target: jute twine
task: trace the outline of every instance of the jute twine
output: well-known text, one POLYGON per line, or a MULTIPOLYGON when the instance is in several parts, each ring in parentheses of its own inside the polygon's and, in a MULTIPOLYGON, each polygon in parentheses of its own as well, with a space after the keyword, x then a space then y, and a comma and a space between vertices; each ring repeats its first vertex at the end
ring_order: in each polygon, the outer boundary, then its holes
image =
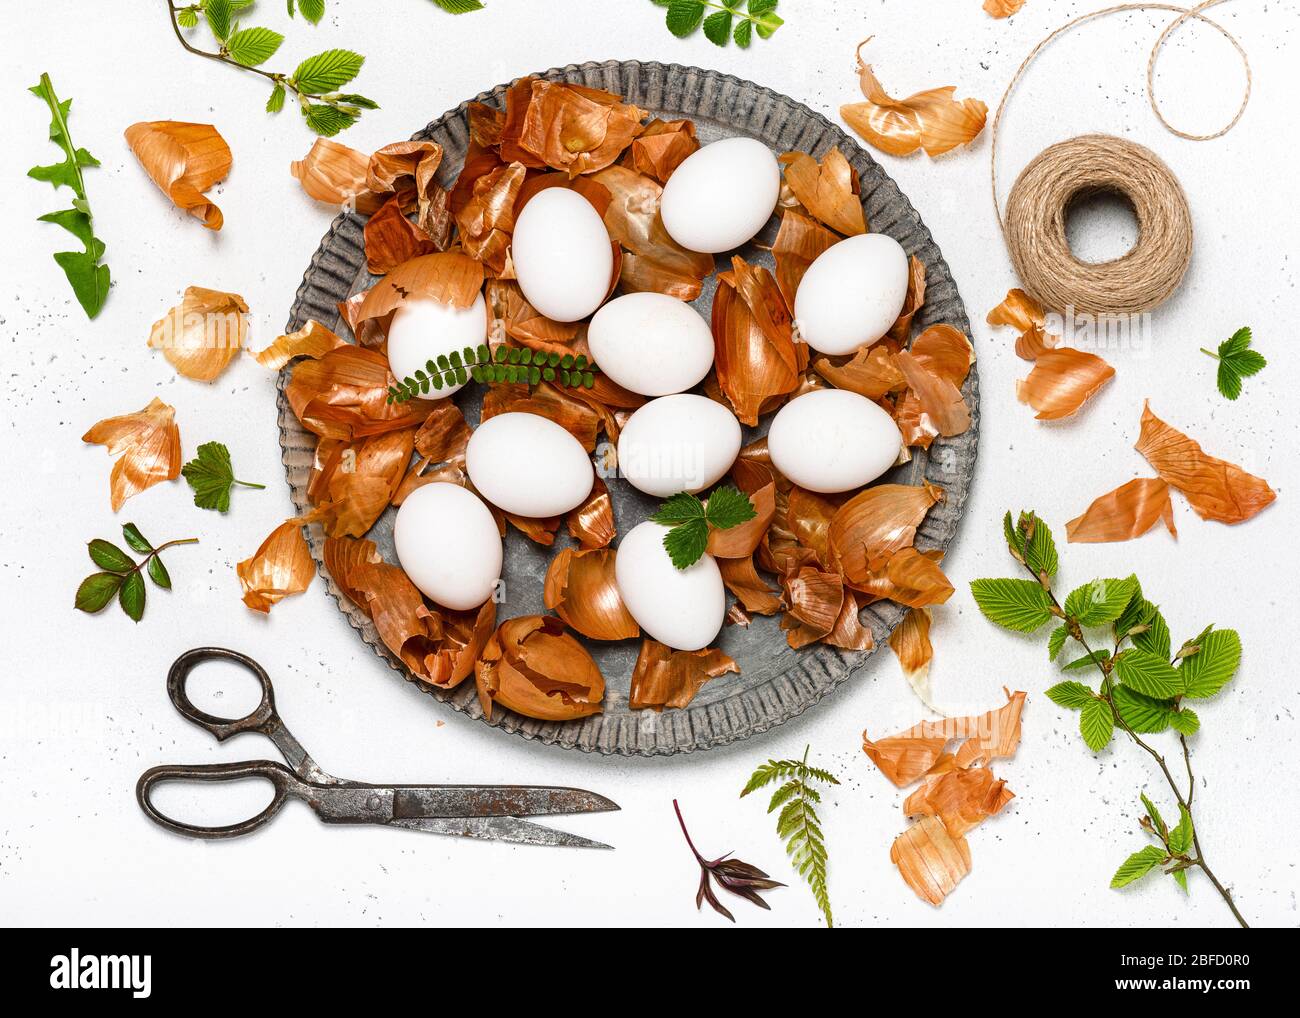
POLYGON ((1025 167, 1011 189, 1004 217, 998 199, 997 156, 1000 124, 1010 95, 1032 61, 1054 39, 1082 23, 1119 12, 1161 9, 1179 14, 1157 38, 1147 65, 1147 97, 1158 120, 1170 132, 1187 140, 1202 141, 1220 137, 1232 129, 1242 117, 1251 93, 1251 73, 1247 54, 1232 34, 1200 13, 1226 0, 1206 0, 1190 8, 1161 3, 1127 3, 1088 13, 1063 24, 1038 43, 1021 64, 1003 94, 995 114, 991 136, 991 183, 994 207, 1013 265, 1026 291, 1049 309, 1097 315, 1133 314, 1148 311, 1164 302, 1179 285, 1190 262, 1194 238, 1191 215, 1182 187, 1170 169, 1148 147, 1103 133, 1085 135, 1048 147, 1025 167), (1184 132, 1171 125, 1162 113, 1154 91, 1154 66, 1165 40, 1180 24, 1194 17, 1219 31, 1236 49, 1246 69, 1246 88, 1239 108, 1229 123, 1215 133, 1200 135, 1184 132), (1136 245, 1120 258, 1102 263, 1086 263, 1073 256, 1066 239, 1066 218, 1073 203, 1101 193, 1118 194, 1132 205, 1140 231, 1136 245))

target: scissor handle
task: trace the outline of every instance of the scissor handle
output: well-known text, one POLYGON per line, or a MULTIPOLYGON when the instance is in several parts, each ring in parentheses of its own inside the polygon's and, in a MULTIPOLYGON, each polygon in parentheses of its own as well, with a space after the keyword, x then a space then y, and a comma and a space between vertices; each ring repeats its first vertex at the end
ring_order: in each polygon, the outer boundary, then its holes
POLYGON ((181 654, 171 666, 167 681, 168 693, 176 709, 187 719, 210 732, 220 742, 242 732, 263 732, 276 714, 271 681, 265 669, 248 656, 233 650, 217 647, 202 647, 189 650, 181 654), (191 671, 200 664, 214 659, 234 662, 253 674, 261 683, 262 695, 259 705, 245 717, 234 719, 218 717, 198 709, 187 696, 186 684, 191 671))
POLYGON ((140 777, 136 790, 137 801, 145 814, 158 825, 176 834, 203 839, 221 839, 246 835, 265 825, 277 814, 299 786, 299 781, 289 769, 272 761, 261 760, 233 763, 219 763, 199 765, 165 765, 151 768, 140 777), (238 823, 220 826, 204 826, 177 821, 162 813, 151 801, 152 790, 158 785, 170 781, 211 782, 237 781, 248 778, 259 778, 270 781, 276 792, 268 806, 255 816, 238 823))

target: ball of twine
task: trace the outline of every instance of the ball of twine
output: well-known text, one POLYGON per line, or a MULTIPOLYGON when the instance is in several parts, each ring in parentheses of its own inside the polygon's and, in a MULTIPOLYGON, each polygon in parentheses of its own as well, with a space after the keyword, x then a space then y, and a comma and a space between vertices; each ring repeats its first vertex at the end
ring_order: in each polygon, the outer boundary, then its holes
POLYGON ((1179 285, 1190 263, 1193 241, 1191 213, 1182 188, 1171 170, 1150 149, 1125 139, 1103 134, 1087 134, 1050 146, 1033 159, 1020 174, 1010 192, 1005 213, 1005 238, 1012 263, 1027 292, 1049 308, 1093 315, 1143 314, 1164 302, 1179 285), (1138 223, 1138 242, 1119 259, 1098 263, 1081 262, 1071 251, 1066 234, 1066 219, 1073 203, 1098 194, 1119 195, 1132 206, 1138 223))
POLYGON ((1152 151, 1138 144, 1108 135, 1088 134, 1048 147, 1026 166, 1012 188, 1004 217, 999 201, 997 163, 1001 124, 1010 96, 1032 61, 1056 38, 1091 20, 1137 11, 1165 11, 1178 15, 1155 40, 1147 64, 1147 98, 1160 124, 1173 135, 1193 141, 1207 141, 1225 135, 1240 121, 1251 95, 1252 79, 1248 57, 1237 39, 1203 13, 1227 0, 1202 0, 1189 8, 1159 1, 1123 3, 1074 17, 1048 34, 1025 57, 1003 93, 993 119, 990 150, 990 179, 993 203, 1013 264, 1025 290, 1051 310, 1073 310, 1094 315, 1143 313, 1159 305, 1177 288, 1188 266, 1192 247, 1192 224, 1186 198, 1176 177, 1152 151), (1245 89, 1238 110, 1224 127, 1206 135, 1178 130, 1165 118, 1155 94, 1155 65, 1164 42, 1180 25, 1193 21, 1214 29, 1236 49, 1245 70, 1245 89), (1119 259, 1103 263, 1082 263, 1069 249, 1064 226, 1072 203, 1099 193, 1118 194, 1132 205, 1140 226, 1136 246, 1119 259))

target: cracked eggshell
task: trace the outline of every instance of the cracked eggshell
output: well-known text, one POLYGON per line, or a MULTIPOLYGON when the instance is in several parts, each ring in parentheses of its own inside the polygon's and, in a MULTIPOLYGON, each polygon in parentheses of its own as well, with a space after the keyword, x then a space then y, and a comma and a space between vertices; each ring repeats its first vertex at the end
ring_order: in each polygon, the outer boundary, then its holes
POLYGON ((491 510, 467 488, 448 482, 433 482, 413 490, 398 509, 393 528, 394 544, 401 568, 421 592, 441 606, 456 611, 468 610, 483 604, 491 595, 501 573, 503 554, 502 543, 491 510))
POLYGON ((707 554, 683 571, 675 567, 662 543, 669 528, 650 520, 638 525, 623 537, 618 547, 615 562, 616 583, 626 608, 646 634, 676 650, 693 651, 708 647, 721 630, 726 609, 726 594, 720 571, 713 557, 707 554))
POLYGON ((775 155, 762 143, 751 138, 737 137, 723 139, 704 146, 684 160, 669 177, 661 195, 660 210, 665 228, 674 241, 689 250, 706 253, 718 253, 735 249, 753 238, 764 226, 772 214, 780 191, 781 173, 775 155))
POLYGON ((874 402, 854 392, 836 389, 819 389, 801 395, 781 408, 772 421, 768 434, 768 448, 773 465, 782 474, 800 487, 819 493, 836 493, 855 489, 877 478, 896 462, 902 445, 902 436, 892 418, 874 402))
POLYGON ((594 484, 594 468, 583 446, 565 429, 547 418, 524 412, 510 412, 491 417, 474 430, 466 448, 466 470, 475 489, 490 503, 511 514, 531 518, 550 518, 569 512, 585 500, 594 484))
POLYGON ((690 305, 674 297, 655 292, 639 292, 622 295, 604 305, 591 320, 587 336, 593 359, 603 372, 623 388, 647 396, 656 397, 683 392, 697 385, 708 373, 714 362, 714 340, 709 323, 690 305))
POLYGON ((534 195, 518 215, 512 238, 512 258, 518 282, 527 301, 543 315, 559 322, 573 322, 585 318, 600 306, 609 291, 613 267, 611 241, 602 219, 591 204, 577 192, 564 187, 550 187, 534 195))
MULTIPOLYGON (((402 305, 395 313, 388 332, 387 351, 390 369, 395 379, 400 381, 425 368, 428 361, 484 343, 487 335, 487 311, 484 297, 480 292, 468 308, 459 308, 429 299, 412 300, 402 305)), ((424 398, 439 399, 447 397, 458 391, 463 385, 456 384, 432 391, 424 398)))
POLYGON ((879 340, 897 319, 906 298, 908 279, 908 257, 899 243, 887 235, 871 233, 858 235, 839 241, 816 258, 804 274, 796 293, 794 313, 800 337, 814 349, 827 355, 843 355, 879 340))

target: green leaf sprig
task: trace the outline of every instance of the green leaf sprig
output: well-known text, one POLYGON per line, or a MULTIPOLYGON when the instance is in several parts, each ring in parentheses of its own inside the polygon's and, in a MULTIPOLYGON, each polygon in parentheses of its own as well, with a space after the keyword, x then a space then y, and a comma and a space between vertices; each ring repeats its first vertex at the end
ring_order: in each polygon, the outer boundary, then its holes
POLYGON ((677 0, 652 0, 656 5, 666 8, 666 24, 670 31, 678 37, 687 37, 702 26, 705 37, 717 46, 725 47, 731 39, 741 48, 748 48, 755 34, 764 39, 769 39, 784 22, 775 12, 779 0, 677 0))
POLYGON ((749 497, 732 485, 724 485, 714 490, 705 501, 692 494, 682 492, 670 497, 650 519, 655 522, 671 528, 664 536, 663 543, 675 567, 684 570, 699 560, 706 552, 710 531, 730 529, 755 518, 757 513, 749 497))
POLYGON ((777 782, 782 782, 770 797, 767 813, 780 809, 777 824, 777 834, 786 844, 787 853, 796 869, 809 885, 818 906, 825 918, 828 927, 833 927, 833 917, 828 893, 827 878, 828 855, 816 808, 821 802, 821 795, 815 785, 839 785, 838 780, 830 772, 808 765, 808 746, 801 760, 770 760, 757 768, 740 794, 742 798, 757 790, 777 782))
POLYGON ((182 466, 182 475, 194 491, 194 504, 200 508, 226 513, 230 508, 230 489, 236 485, 254 489, 265 489, 265 484, 241 481, 235 478, 229 449, 221 442, 207 442, 197 448, 195 458, 182 466))
POLYGON ((72 207, 40 216, 39 221, 59 225, 75 236, 84 246, 84 251, 57 252, 52 256, 65 274, 76 298, 89 318, 94 319, 105 304, 110 284, 110 269, 101 262, 106 245, 94 235, 92 214, 82 174, 83 168, 100 166, 99 161, 85 149, 76 147, 71 138, 68 121, 72 100, 59 101, 49 75, 43 72, 39 82, 28 90, 47 104, 51 114, 49 140, 59 146, 65 156, 62 162, 34 167, 28 171, 28 177, 49 182, 55 189, 63 185, 73 191, 72 207))
POLYGON ((94 573, 84 579, 76 592, 75 609, 92 614, 102 611, 115 597, 126 615, 138 623, 143 616, 146 600, 145 572, 159 588, 170 589, 172 585, 170 575, 160 556, 163 551, 175 546, 199 543, 197 538, 174 540, 155 547, 144 537, 134 523, 127 523, 122 528, 124 541, 133 550, 146 556, 138 563, 116 544, 98 538, 88 543, 89 557, 102 571, 94 573))
MULTIPOLYGON (((284 41, 283 34, 261 27, 243 28, 235 15, 252 5, 253 0, 200 0, 181 6, 168 0, 171 23, 178 41, 190 53, 260 75, 273 83, 265 108, 268 113, 281 112, 290 93, 295 97, 306 124, 320 136, 333 136, 356 123, 363 111, 379 108, 377 103, 361 94, 339 91, 358 75, 366 58, 348 49, 330 49, 304 59, 292 73, 272 72, 259 66, 274 55, 284 41), (219 46, 216 51, 199 49, 186 38, 183 30, 196 28, 201 14, 219 46)), ((324 12, 323 0, 298 0, 298 6, 307 21, 319 21, 324 12)), ((295 6, 289 2, 289 11, 292 15, 295 6)))
POLYGON ((570 388, 593 388, 599 368, 584 355, 545 353, 527 348, 498 346, 494 352, 484 343, 476 348, 466 346, 462 351, 443 354, 426 362, 425 368, 389 387, 387 403, 403 403, 450 386, 466 384, 471 378, 481 384, 538 384, 543 381, 557 383, 570 388))
POLYGON ((1218 361, 1217 386, 1220 393, 1230 401, 1235 401, 1241 395, 1243 379, 1254 375, 1267 366, 1267 361, 1260 353, 1251 349, 1252 333, 1248 326, 1237 330, 1231 337, 1220 344, 1217 354, 1201 347, 1202 352, 1218 361))
POLYGON ((1241 658, 1241 641, 1236 631, 1209 627, 1174 650, 1169 627, 1158 606, 1146 598, 1137 577, 1097 579, 1071 590, 1062 603, 1052 589, 1060 566, 1055 541, 1048 526, 1032 511, 1004 517, 1004 531, 1010 554, 1031 577, 973 580, 971 591, 983 615, 1001 627, 1024 633, 1035 632, 1054 620, 1057 624, 1048 637, 1048 660, 1061 661, 1064 672, 1098 672, 1101 681, 1096 686, 1071 678, 1050 687, 1046 694, 1059 706, 1079 712, 1080 736, 1094 754, 1110 745, 1117 729, 1154 760, 1173 794, 1179 810, 1179 823, 1170 830, 1147 796, 1141 797, 1147 812, 1141 827, 1160 841, 1128 857, 1110 883, 1117 889, 1158 868, 1187 889, 1187 871, 1196 868, 1206 875, 1242 927, 1247 925, 1231 895, 1208 866, 1193 820, 1194 780, 1189 739, 1201 729, 1200 717, 1186 703, 1215 696, 1233 678, 1241 658), (1171 731, 1177 735, 1186 771, 1186 792, 1176 782, 1164 755, 1142 737, 1171 731), (1071 642, 1083 649, 1080 657, 1070 659, 1063 652, 1071 642), (1106 645, 1092 646, 1100 638, 1106 645))

